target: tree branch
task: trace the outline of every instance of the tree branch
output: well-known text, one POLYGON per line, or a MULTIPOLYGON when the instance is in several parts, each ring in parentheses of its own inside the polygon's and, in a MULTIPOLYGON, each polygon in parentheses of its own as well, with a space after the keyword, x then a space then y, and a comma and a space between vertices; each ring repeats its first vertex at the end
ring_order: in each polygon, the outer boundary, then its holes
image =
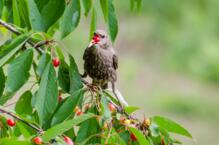
MULTIPOLYGON (((0 21, 0 25, 3 26, 3 27, 17 35, 21 35, 22 33, 16 29, 16 28, 2 20, 1 18, 0 21)), ((34 42, 30 39, 26 41, 37 50, 41 55, 43 53, 43 49, 39 47, 34 47, 35 46, 34 42)))
POLYGON ((23 123, 36 130, 37 132, 42 133, 43 133, 43 130, 40 128, 39 128, 32 124, 24 120, 12 113, 1 108, 0 107, 0 112, 4 113, 16 119, 17 120, 18 120, 23 123))

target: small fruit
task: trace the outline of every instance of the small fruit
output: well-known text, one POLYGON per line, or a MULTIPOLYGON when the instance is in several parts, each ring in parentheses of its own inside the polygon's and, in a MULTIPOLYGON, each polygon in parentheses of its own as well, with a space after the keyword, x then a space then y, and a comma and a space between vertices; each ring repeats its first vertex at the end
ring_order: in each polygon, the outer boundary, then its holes
POLYGON ((38 136, 33 138, 33 142, 37 145, 38 145, 42 144, 42 140, 41 137, 38 136))
POLYGON ((126 125, 130 125, 131 124, 131 120, 127 119, 124 121, 125 126, 126 125))
POLYGON ((58 67, 60 63, 60 60, 57 58, 55 58, 52 60, 53 64, 54 67, 58 67))
POLYGON ((83 112, 81 111, 79 111, 75 113, 77 114, 75 115, 79 116, 83 114, 83 112))
POLYGON ((7 119, 7 123, 9 127, 10 125, 12 127, 16 125, 16 122, 15 121, 11 119, 7 119))
POLYGON ((62 100, 62 96, 58 96, 58 102, 60 103, 62 100))
POLYGON ((109 108, 111 112, 116 112, 116 108, 114 104, 113 103, 109 103, 109 108))
POLYGON ((68 137, 66 136, 65 135, 64 140, 68 145, 74 145, 73 141, 68 137))
POLYGON ((137 137, 132 133, 131 132, 130 136, 133 141, 137 141, 137 137))
POLYGON ((100 36, 96 35, 94 35, 93 40, 93 41, 95 44, 99 42, 100 40, 100 36))

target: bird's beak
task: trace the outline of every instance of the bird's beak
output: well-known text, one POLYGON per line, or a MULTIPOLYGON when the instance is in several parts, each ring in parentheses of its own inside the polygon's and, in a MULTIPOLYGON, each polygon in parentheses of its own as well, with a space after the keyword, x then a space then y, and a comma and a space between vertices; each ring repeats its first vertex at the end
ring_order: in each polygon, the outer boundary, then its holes
POLYGON ((92 47, 94 45, 93 40, 89 43, 88 47, 92 47))

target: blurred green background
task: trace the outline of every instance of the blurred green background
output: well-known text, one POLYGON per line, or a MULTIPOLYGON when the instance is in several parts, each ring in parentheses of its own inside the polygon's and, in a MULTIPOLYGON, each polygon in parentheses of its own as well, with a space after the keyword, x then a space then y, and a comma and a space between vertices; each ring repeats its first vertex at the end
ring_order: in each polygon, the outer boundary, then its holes
MULTIPOLYGON (((118 87, 130 105, 140 106, 142 110, 139 115, 145 114, 147 117, 155 115, 162 115, 170 118, 180 123, 187 128, 194 136, 194 141, 182 138, 186 145, 218 145, 219 131, 219 73, 219 1, 215 0, 155 0, 143 0, 142 13, 130 12, 130 8, 129 1, 122 1, 114 0, 119 21, 119 34, 114 45, 116 50, 119 54, 118 87)), ((64 49, 71 52, 75 57, 82 73, 83 69, 82 55, 88 43, 89 27, 89 20, 83 17, 80 26, 69 36, 63 41, 64 49)), ((99 12, 98 19, 98 28, 105 29, 101 12, 99 12)))
MULTIPOLYGON (((142 12, 139 13, 130 11, 129 1, 125 0, 114 0, 119 22, 119 33, 114 45, 119 57, 119 64, 117 88, 121 91, 130 105, 142 107, 142 111, 137 114, 148 117, 156 115, 165 116, 180 123, 190 131, 194 137, 194 141, 177 136, 178 138, 182 139, 185 145, 218 145, 219 131, 219 50, 219 0, 142 0, 143 3, 142 12)), ((89 28, 89 19, 82 17, 80 25, 74 32, 61 42, 63 51, 69 51, 75 58, 79 66, 80 72, 83 72, 83 63, 82 58, 84 50, 88 44, 89 28)), ((105 25, 103 21, 103 17, 100 9, 98 9, 98 28, 105 29, 105 25)), ((5 41, 1 38, 1 42, 5 41)))

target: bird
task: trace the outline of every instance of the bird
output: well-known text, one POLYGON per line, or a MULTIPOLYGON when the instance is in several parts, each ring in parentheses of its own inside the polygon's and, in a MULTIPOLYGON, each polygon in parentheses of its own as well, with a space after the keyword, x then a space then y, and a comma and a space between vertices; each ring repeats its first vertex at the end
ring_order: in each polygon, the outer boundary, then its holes
POLYGON ((83 78, 87 76, 88 75, 92 80, 92 84, 98 86, 99 86, 103 89, 108 89, 108 85, 109 81, 112 85, 112 89, 115 90, 115 83, 117 80, 118 59, 117 53, 116 53, 108 36, 106 31, 104 30, 96 30, 94 33, 91 41, 85 50, 83 55, 84 65, 84 73, 82 76, 83 78))

